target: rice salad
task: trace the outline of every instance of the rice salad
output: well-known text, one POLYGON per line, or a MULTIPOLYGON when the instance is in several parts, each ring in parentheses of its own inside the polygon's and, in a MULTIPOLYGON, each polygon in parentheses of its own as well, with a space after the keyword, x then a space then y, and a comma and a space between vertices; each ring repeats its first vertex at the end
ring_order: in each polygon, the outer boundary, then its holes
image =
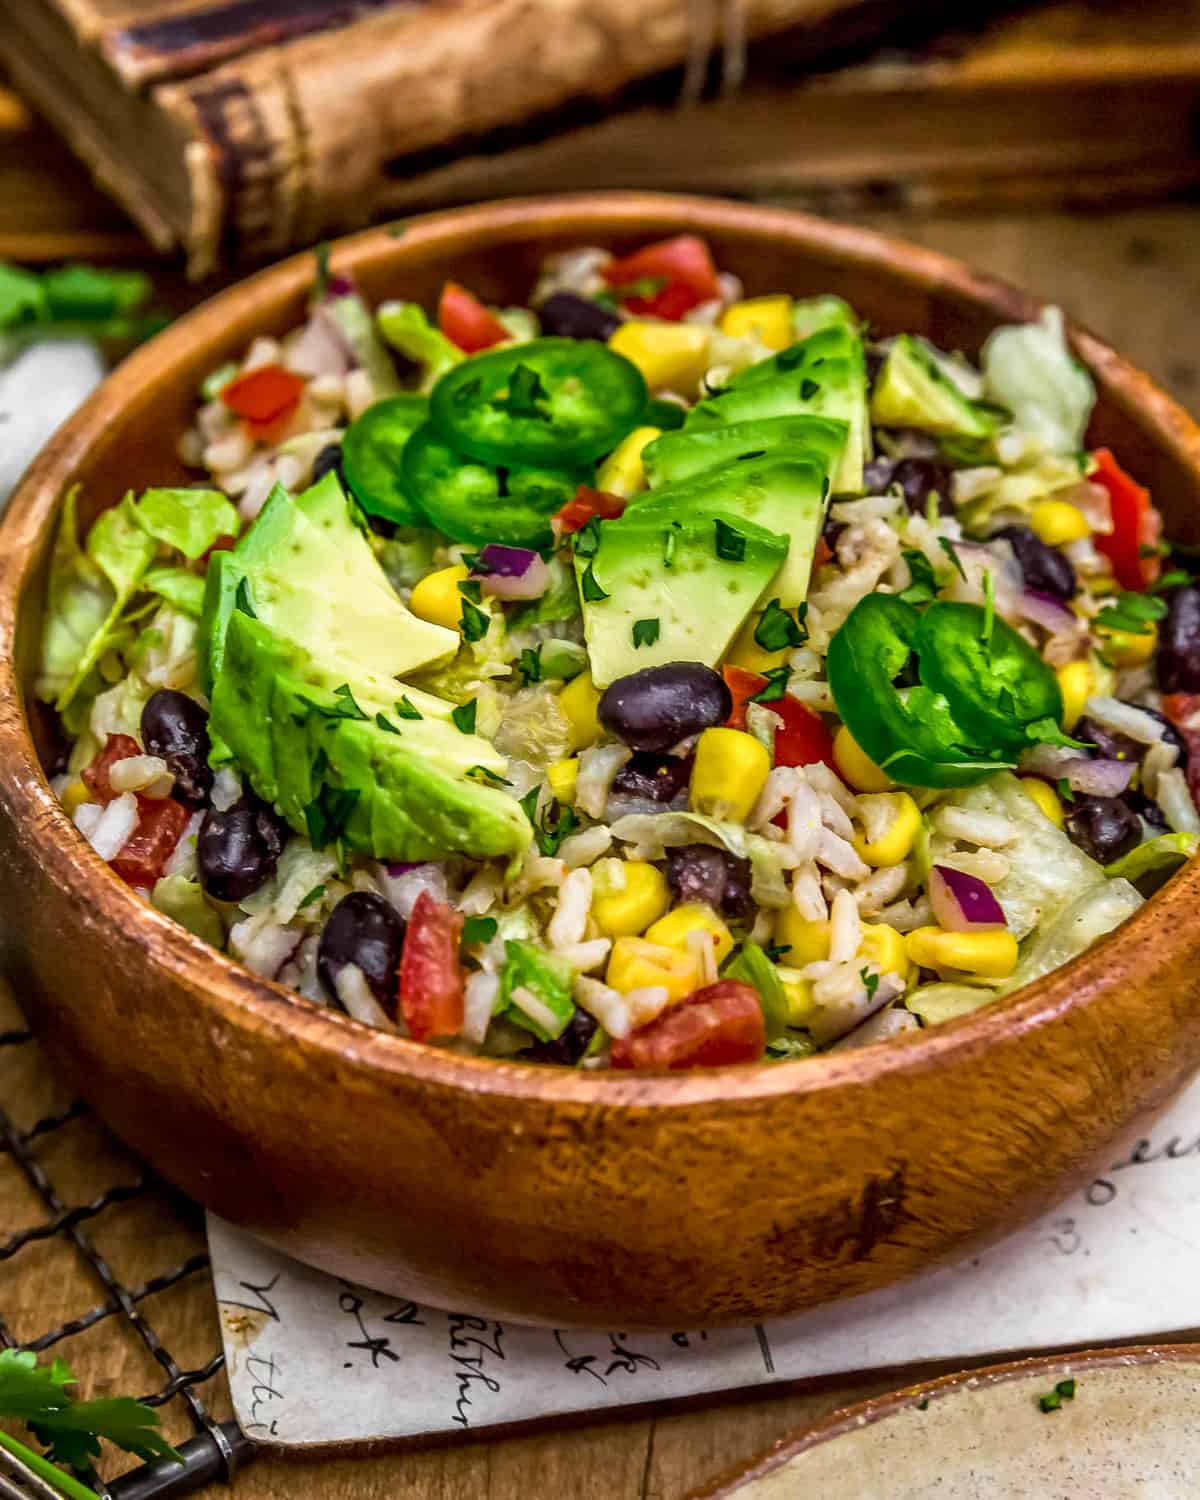
POLYGON ((82 837, 146 900, 252 971, 373 1026, 462 1052, 594 1069, 663 1069, 802 1059, 955 1018, 1053 969, 1118 925, 1196 849, 1200 743, 1200 589, 1166 544, 1151 496, 1108 450, 1084 446, 1095 390, 1066 345, 1060 313, 992 333, 976 366, 913 335, 877 338, 838 297, 747 296, 698 238, 681 235, 624 256, 586 247, 548 259, 525 308, 494 308, 447 282, 435 317, 402 300, 373 307, 319 255, 307 321, 281 340, 263 337, 205 381, 179 450, 196 483, 127 495, 80 535, 76 494, 67 495, 54 548, 37 695, 56 708, 66 739, 54 789, 82 837))

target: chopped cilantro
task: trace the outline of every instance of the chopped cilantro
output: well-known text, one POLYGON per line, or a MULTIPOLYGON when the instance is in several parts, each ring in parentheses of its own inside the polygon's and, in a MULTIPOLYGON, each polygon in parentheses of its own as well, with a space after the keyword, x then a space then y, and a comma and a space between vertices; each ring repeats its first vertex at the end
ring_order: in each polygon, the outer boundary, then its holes
POLYGON ((909 569, 911 580, 909 586, 899 593, 898 597, 903 602, 916 606, 931 602, 937 597, 938 587, 934 568, 924 553, 916 549, 902 551, 902 557, 909 569))
POLYGON ((473 603, 477 604, 481 603, 481 584, 479 579, 469 577, 459 582, 457 586, 461 595, 473 603))
POLYGON ((635 648, 654 645, 658 641, 660 633, 660 622, 657 617, 634 621, 632 628, 632 642, 635 648))
POLYGON ((253 619, 258 618, 250 596, 248 580, 244 575, 239 582, 235 594, 235 609, 253 619))
POLYGON ((387 227, 386 232, 388 237, 395 240, 402 238, 407 233, 407 225, 405 221, 400 220, 387 227))
POLYGON ((572 539, 572 548, 575 555, 580 557, 589 558, 593 557, 599 549, 601 539, 598 518, 593 516, 575 533, 572 539))
POLYGON ((718 557, 725 560, 739 562, 744 561, 746 546, 746 537, 734 527, 719 519, 715 519, 715 550, 718 557))
POLYGON ((880 975, 864 966, 859 972, 859 976, 863 983, 869 1001, 873 999, 880 981, 880 975))
POLYGON ((464 734, 471 734, 475 732, 477 709, 477 699, 471 699, 452 710, 451 718, 456 727, 464 734))
POLYGON ((489 614, 465 596, 462 602, 462 612, 460 620, 460 629, 466 642, 476 642, 486 637, 490 623, 489 614))
POLYGON ((924 1411, 928 1409, 930 1403, 928 1397, 925 1397, 916 1403, 916 1409, 919 1411, 924 1411))
POLYGON ((517 669, 523 685, 529 685, 540 681, 542 676, 542 669, 541 658, 542 646, 540 642, 535 648, 522 648, 517 669))
POLYGON ((470 778, 482 781, 490 785, 507 787, 512 785, 512 782, 485 766, 477 764, 469 768, 465 774, 470 778))
POLYGON ((297 910, 303 910, 322 899, 326 892, 327 888, 325 884, 319 884, 311 889, 302 899, 299 904, 297 910))
POLYGON ((346 720, 365 722, 369 717, 357 702, 349 685, 344 683, 334 689, 335 702, 331 704, 321 704, 304 697, 300 699, 310 711, 329 721, 346 720))
POLYGON ((966 574, 954 543, 949 538, 938 536, 938 544, 950 559, 961 578, 966 582, 966 574))
POLYGON ((805 378, 801 384, 800 391, 801 399, 805 401, 809 401, 818 394, 821 387, 819 383, 809 378, 805 378))
POLYGON ((1053 1390, 1038 1397, 1038 1403, 1040 1410, 1044 1413, 1049 1413, 1060 1409, 1064 1400, 1074 1400, 1076 1392, 1076 1381, 1073 1377, 1057 1383, 1053 1390))
POLYGON ((339 789, 324 783, 315 799, 305 807, 304 814, 309 840, 314 849, 322 849, 333 843, 338 843, 343 838, 347 824, 360 798, 360 792, 356 789, 339 789))
POLYGON ((1124 592, 1115 596, 1096 616, 1094 624, 1099 629, 1137 635, 1151 634, 1155 622, 1166 616, 1169 607, 1163 598, 1132 592, 1124 592))
POLYGON ((604 590, 595 578, 593 563, 589 562, 587 567, 581 577, 580 584, 582 598, 586 602, 598 602, 610 597, 608 592, 604 590))
POLYGON ((770 962, 775 963, 793 949, 791 944, 765 943, 762 950, 770 962))
POLYGON ((406 695, 395 703, 395 711, 400 719, 411 720, 419 720, 423 718, 422 714, 412 703, 406 695))
POLYGON ((750 697, 748 701, 763 704, 777 701, 783 698, 786 692, 792 669, 786 665, 772 669, 765 673, 766 681, 764 687, 750 697))
POLYGON ((522 362, 515 367, 509 379, 507 395, 491 400, 490 406, 513 417, 550 421, 550 415, 543 408, 548 399, 548 394, 537 372, 522 362))
POLYGON ((470 947, 485 944, 495 936, 498 929, 497 919, 491 917, 467 916, 464 920, 461 937, 461 946, 470 947))
POLYGON ((803 603, 796 608, 795 617, 781 606, 779 598, 775 598, 770 601, 756 625, 754 632, 754 641, 761 649, 772 652, 801 646, 808 638, 808 632, 803 623, 807 613, 807 604, 803 603))
POLYGON ((1073 803, 1075 799, 1075 794, 1070 784, 1067 779, 1064 777, 1057 780, 1056 787, 1060 799, 1068 803, 1073 803))
POLYGON ((377 712, 375 716, 375 723, 383 731, 394 734, 399 734, 401 731, 381 712, 377 712))

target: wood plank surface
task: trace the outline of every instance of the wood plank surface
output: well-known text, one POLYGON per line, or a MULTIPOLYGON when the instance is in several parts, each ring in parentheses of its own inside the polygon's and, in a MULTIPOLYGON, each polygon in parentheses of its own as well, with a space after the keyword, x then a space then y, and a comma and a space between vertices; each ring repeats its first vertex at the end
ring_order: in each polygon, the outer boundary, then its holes
MULTIPOLYGON (((725 1467, 838 1405, 901 1383, 893 1376, 738 1402, 635 1415, 623 1420, 376 1456, 307 1460, 265 1456, 238 1479, 235 1500, 527 1500, 530 1495, 577 1500, 679 1500, 725 1467)), ((881 215, 867 221, 958 255, 1061 302, 1161 378, 1185 403, 1200 404, 1200 336, 1190 315, 1200 298, 1200 262, 1193 251, 1200 231, 1200 208, 1175 206, 1117 213, 935 218, 881 215)), ((0 1314, 20 1342, 103 1301, 104 1293, 61 1237, 33 1243, 0 1263, 0 1314)), ((112 1205, 87 1223, 85 1230, 127 1285, 135 1286, 201 1249, 197 1218, 156 1190, 129 1203, 112 1205)), ((84 1203, 115 1183, 133 1183, 139 1169, 85 1117, 39 1138, 35 1154, 69 1205, 84 1203)), ((75 1364, 87 1395, 153 1390, 164 1376, 129 1329, 109 1317, 55 1347, 75 1364)), ((140 1304, 148 1318, 185 1368, 202 1368, 218 1345, 217 1321, 205 1276, 197 1273, 140 1304)), ((68 1104, 33 1045, 0 1048, 0 1106, 26 1127, 68 1104)), ((46 1215, 16 1163, 0 1154, 0 1240, 46 1215)), ((221 1377, 201 1387, 217 1416, 229 1413, 221 1377)), ((168 1407, 168 1430, 176 1440, 189 1434, 176 1401, 168 1407)), ((18 1021, 0 996, 0 1033, 18 1021)))

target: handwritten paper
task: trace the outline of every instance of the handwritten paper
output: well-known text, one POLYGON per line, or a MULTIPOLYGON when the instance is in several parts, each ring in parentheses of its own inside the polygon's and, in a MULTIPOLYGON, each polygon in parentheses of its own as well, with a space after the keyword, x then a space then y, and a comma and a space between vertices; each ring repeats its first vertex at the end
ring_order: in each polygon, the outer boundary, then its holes
POLYGON ((1196 1081, 1144 1137, 1133 1136, 1113 1148, 1110 1167, 1059 1209, 980 1257, 906 1284, 747 1330, 684 1330, 657 1334, 552 1330, 501 1323, 463 1311, 440 1311, 354 1286, 294 1262, 210 1215, 209 1237, 235 1410, 249 1435, 288 1446, 444 1434, 539 1418, 906 1364, 1177 1333, 1200 1326, 1200 1080, 1196 1081))

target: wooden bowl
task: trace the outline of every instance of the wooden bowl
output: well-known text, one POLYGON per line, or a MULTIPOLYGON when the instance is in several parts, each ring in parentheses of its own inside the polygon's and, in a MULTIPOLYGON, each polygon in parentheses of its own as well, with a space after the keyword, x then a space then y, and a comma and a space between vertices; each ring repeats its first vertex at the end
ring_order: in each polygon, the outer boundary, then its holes
MULTIPOLYGON (((129 359, 56 437, 29 472, 0 530, 0 895, 5 915, 1 959, 20 1000, 60 1066, 111 1127, 184 1191, 292 1254, 348 1278, 448 1307, 561 1325, 677 1328, 753 1322, 881 1286, 1005 1232, 1045 1210, 1102 1162, 1106 1142, 1138 1112, 1164 1103, 1200 1059, 1200 868, 1187 868, 1117 933, 1066 968, 995 1006, 933 1031, 798 1065, 747 1067, 662 1077, 598 1076, 451 1055, 371 1030, 250 975, 147 906, 96 857, 57 805, 38 755, 42 729, 29 704, 49 542, 63 492, 80 482, 85 522, 132 488, 183 478, 174 450, 203 377, 261 333, 280 334, 300 319, 315 267, 311 255, 293 258, 218 296, 129 359)), ((684 197, 619 194, 514 202, 445 213, 340 241, 332 259, 374 299, 398 294, 431 302, 448 275, 498 303, 522 301, 546 252, 591 242, 623 249, 676 231, 698 231, 750 291, 841 292, 881 331, 911 330, 973 353, 995 323, 1036 317, 1038 302, 926 250, 797 214, 684 197)), ((1101 342, 1077 329, 1072 334, 1102 393, 1092 433, 1153 488, 1176 535, 1195 537, 1200 516, 1200 432, 1177 406, 1101 342)))

